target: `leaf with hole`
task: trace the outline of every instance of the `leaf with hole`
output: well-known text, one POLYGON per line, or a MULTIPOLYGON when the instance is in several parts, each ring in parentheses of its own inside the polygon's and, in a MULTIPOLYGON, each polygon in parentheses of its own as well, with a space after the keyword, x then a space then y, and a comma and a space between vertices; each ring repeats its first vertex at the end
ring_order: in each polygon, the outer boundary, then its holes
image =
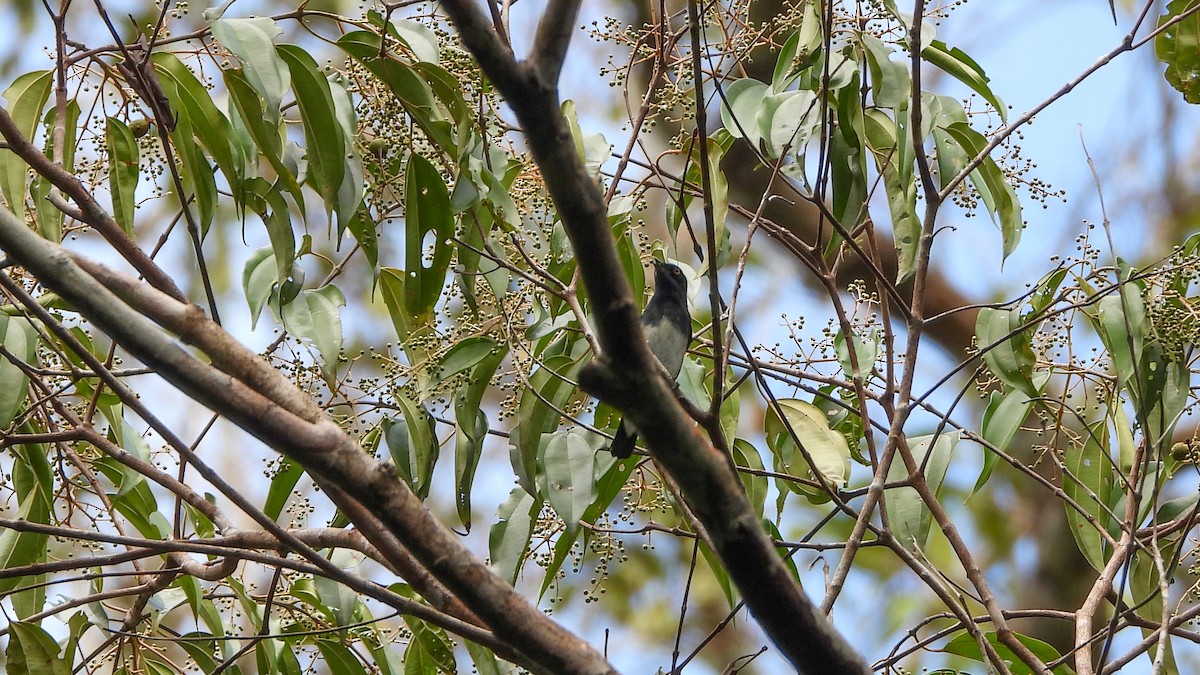
MULTIPOLYGON (((1192 104, 1200 103, 1200 12, 1193 12, 1189 15, 1163 30, 1155 39, 1155 56, 1166 65, 1164 77, 1169 84, 1182 94, 1185 101, 1192 104)), ((1166 5, 1165 12, 1159 18, 1157 26, 1161 27, 1181 16, 1184 12, 1194 10, 1197 0, 1172 0, 1166 5)))
POLYGON ((428 160, 414 153, 407 164, 405 183, 405 262, 407 277, 405 284, 405 306, 413 316, 425 316, 431 314, 441 295, 453 249, 454 223, 449 201, 449 192, 441 175, 428 160))

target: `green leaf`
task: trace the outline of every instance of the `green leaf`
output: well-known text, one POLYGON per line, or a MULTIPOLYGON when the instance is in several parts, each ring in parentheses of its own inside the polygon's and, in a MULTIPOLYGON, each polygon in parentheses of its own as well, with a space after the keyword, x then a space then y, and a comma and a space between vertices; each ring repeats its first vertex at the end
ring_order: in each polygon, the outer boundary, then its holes
POLYGON ((943 41, 933 40, 922 49, 922 57, 927 61, 966 85, 985 99, 997 111, 1002 123, 1006 123, 1007 109, 1003 102, 988 86, 989 80, 980 66, 964 52, 957 48, 949 48, 943 41))
POLYGON ((379 246, 378 235, 375 222, 371 220, 369 213, 365 209, 359 208, 347 223, 347 228, 359 244, 371 268, 374 278, 378 280, 379 270, 379 246))
MULTIPOLYGON (((54 158, 54 142, 53 131, 58 119, 58 111, 56 106, 51 106, 45 113, 43 124, 46 129, 44 151, 47 157, 54 158)), ((73 173, 76 168, 75 158, 79 140, 76 135, 68 132, 64 134, 62 166, 68 171, 73 173)), ((75 129, 81 114, 81 110, 77 100, 71 99, 67 103, 64 119, 64 126, 66 130, 75 129)))
POLYGON ((439 62, 440 57, 437 36, 435 32, 423 23, 406 19, 392 20, 392 26, 395 30, 395 35, 412 51, 415 58, 419 61, 435 64, 439 62))
POLYGON ((407 113, 437 146, 451 156, 458 156, 458 143, 454 131, 437 99, 431 82, 434 65, 422 69, 420 64, 410 64, 395 58, 381 47, 379 34, 370 31, 352 31, 338 39, 337 45, 376 76, 397 98, 407 113))
MULTIPOLYGON (((1138 373, 1144 340, 1146 310, 1139 291, 1133 283, 1122 284, 1121 292, 1105 295, 1097 305, 1095 320, 1099 334, 1111 358, 1114 373, 1120 385, 1124 386, 1134 374, 1138 373)), ((1140 381, 1136 394, 1143 394, 1146 390, 1140 381)))
MULTIPOLYGON (((339 196, 346 170, 346 157, 352 153, 336 110, 329 82, 314 59, 302 49, 294 45, 279 45, 276 51, 289 70, 300 114, 305 137, 311 177, 324 200, 327 212, 340 211, 339 196)), ((355 203, 349 206, 354 210, 359 205, 355 203)), ((342 223, 350 214, 344 214, 342 223)))
MULTIPOLYGON (((54 484, 52 472, 45 447, 40 444, 24 444, 8 449, 13 459, 12 480, 19 506, 15 517, 25 521, 46 524, 50 522, 54 484)), ((0 532, 0 569, 10 569, 46 560, 48 535, 5 529, 0 532)), ((0 580, 0 595, 5 594, 28 582, 28 577, 11 577, 0 580)), ((30 424, 24 424, 21 428, 22 433, 37 433, 37 429, 30 424)))
POLYGON ((1060 286, 1068 271, 1065 267, 1060 267, 1043 276, 1034 287, 1034 292, 1030 300, 1031 313, 1036 317, 1054 302, 1060 286))
POLYGON ((762 136, 757 119, 759 112, 763 106, 763 98, 770 94, 770 88, 766 84, 750 78, 744 78, 735 81, 726 87, 721 109, 722 122, 725 129, 735 138, 745 138, 756 149, 760 147, 762 136))
POLYGON ((797 399, 780 399, 770 408, 765 421, 765 430, 768 437, 768 442, 776 456, 779 470, 790 475, 802 476, 810 470, 817 478, 836 486, 844 485, 849 476, 850 462, 850 451, 845 437, 830 427, 828 418, 823 411, 810 403, 797 399), (810 467, 802 454, 795 446, 796 440, 807 451, 815 465, 810 467))
MULTIPOLYGON (((739 472, 739 476, 757 516, 762 517, 764 512, 766 497, 769 490, 768 481, 765 475, 746 472, 739 472)), ((760 453, 752 444, 742 438, 736 438, 733 445, 732 454, 736 466, 761 472, 765 470, 760 453)))
MULTIPOLYGON (((1014 675, 1039 675, 1016 656, 1009 647, 1001 643, 995 632, 985 632, 984 637, 992 646, 1000 657, 1006 662, 1010 672, 1014 675)), ((972 636, 964 631, 948 643, 943 650, 947 652, 969 658, 982 663, 985 662, 980 646, 972 636)), ((1061 655, 1050 644, 1025 635, 1014 633, 1017 639, 1045 664, 1061 660, 1061 655)), ((1062 664, 1052 670, 1055 675, 1068 675, 1072 672, 1069 666, 1062 664)))
POLYGON ((509 498, 497 509, 498 520, 491 528, 489 534, 489 552, 491 564, 499 575, 511 585, 515 585, 542 503, 520 487, 516 487, 510 493, 509 498))
MULTIPOLYGON (((868 195, 867 154, 867 141, 864 116, 861 104, 859 75, 856 71, 848 84, 837 91, 837 107, 838 133, 833 134, 830 145, 831 159, 830 165, 833 193, 833 214, 846 229, 853 229, 860 221, 860 217, 865 214, 863 207, 868 195)), ((840 237, 832 237, 826 251, 832 251, 834 245, 840 245, 840 237)))
MULTIPOLYGON (((12 118, 16 128, 26 139, 33 141, 42 112, 47 102, 52 84, 52 72, 43 70, 27 73, 18 77, 3 93, 7 111, 12 118)), ((23 219, 26 212, 25 194, 28 165, 10 149, 0 150, 0 189, 10 209, 19 219, 23 219)))
POLYGON ((599 178, 602 165, 610 158, 612 147, 600 133, 584 133, 580 126, 574 100, 565 100, 560 107, 565 121, 573 139, 576 151, 583 161, 589 175, 595 179, 599 178))
MULTIPOLYGON (((594 476, 600 477, 592 479, 596 486, 594 500, 584 511, 579 520, 592 524, 606 511, 616 497, 625 487, 631 474, 639 462, 633 461, 618 461, 609 454, 599 452, 607 443, 607 439, 594 434, 588 438, 590 448, 594 458, 594 476)), ((548 564, 544 564, 545 569, 542 586, 538 597, 540 602, 546 593, 559 579, 559 572, 574 550, 574 545, 582 533, 585 543, 590 534, 588 530, 579 529, 574 531, 566 531, 554 541, 553 553, 548 564)))
POLYGON ((9 644, 6 652, 7 664, 7 672, 13 675, 70 675, 72 670, 70 661, 60 657, 61 648, 54 638, 38 625, 20 621, 9 623, 9 644))
POLYGON ((508 675, 508 669, 502 670, 500 664, 491 650, 474 642, 464 640, 464 645, 470 656, 475 668, 474 672, 480 675, 508 675))
MULTIPOLYGON (((796 59, 800 52, 800 32, 798 31, 789 36, 780 50, 772 76, 771 85, 772 91, 780 92, 786 90, 795 79, 796 75, 796 59)), ((815 45, 805 43, 805 54, 815 45)), ((801 24, 802 28, 812 29, 811 25, 806 22, 801 24)))
MULTIPOLYGON (((181 576, 174 581, 175 586, 184 590, 188 604, 192 611, 193 617, 198 621, 203 620, 207 626, 212 620, 216 619, 215 632, 224 635, 221 621, 211 600, 205 596, 197 578, 189 576, 181 576)), ((214 627, 209 625, 210 630, 214 627)))
POLYGON ((406 306, 411 314, 420 316, 431 313, 441 295, 453 249, 454 223, 449 201, 449 192, 441 175, 429 161, 417 154, 412 154, 408 163, 405 184, 405 263, 408 276, 405 287, 406 306), (424 249, 431 246, 432 254, 427 256, 424 249), (428 257, 430 261, 428 265, 423 262, 428 257), (430 234, 432 242, 425 241, 430 234))
POLYGON ((532 494, 537 493, 537 459, 541 450, 543 435, 557 428, 561 411, 575 393, 575 375, 580 365, 579 359, 558 353, 544 358, 542 365, 529 376, 528 385, 522 393, 517 414, 517 425, 509 439, 512 444, 510 460, 520 485, 532 494))
POLYGON ((1191 372, 1187 364, 1176 361, 1159 362, 1152 368, 1147 368, 1151 382, 1149 399, 1151 409, 1145 416, 1145 436, 1164 451, 1169 445, 1173 428, 1179 420, 1180 415, 1188 404, 1190 393, 1191 372))
MULTIPOLYGON (((993 391, 983 417, 981 433, 982 437, 1002 452, 1006 450, 1028 416, 1032 403, 1027 394, 1020 390, 1014 389, 1006 395, 993 391)), ((985 448, 983 467, 968 499, 978 492, 989 479, 999 459, 999 455, 985 448)))
POLYGON ((280 191, 280 183, 275 183, 264 196, 266 207, 264 221, 270 241, 276 268, 276 281, 281 284, 294 277, 296 253, 296 244, 290 211, 287 204, 280 191))
MULTIPOLYGON (((399 340, 403 346, 429 317, 414 317, 409 314, 404 300, 408 296, 406 277, 404 270, 393 268, 385 267, 380 269, 380 286, 381 294, 399 340)), ((420 362, 423 358, 414 358, 413 362, 420 362)))
POLYGON ((866 57, 871 79, 871 93, 876 107, 897 110, 906 108, 911 94, 911 80, 907 66, 903 63, 890 59, 895 49, 886 45, 877 37, 862 31, 858 36, 866 57))
MULTIPOLYGON (((1185 101, 1192 104, 1200 103, 1200 13, 1193 12, 1188 17, 1166 29, 1155 38, 1155 56, 1166 65, 1164 76, 1168 83, 1183 95, 1185 101)), ((1160 27, 1196 6, 1198 0, 1172 0, 1167 5, 1164 14, 1159 17, 1158 23, 1160 27)))
MULTIPOLYGON (((793 578, 799 586, 800 580, 799 572, 789 549, 781 546, 776 546, 776 551, 793 578)), ((775 524, 771 521, 767 519, 763 519, 759 522, 767 534, 773 541, 782 541, 784 538, 775 524)))
POLYGON ((69 629, 62 652, 65 658, 72 659, 78 648, 79 642, 82 637, 93 625, 88 618, 86 613, 82 611, 76 611, 66 622, 69 629))
POLYGON ((736 591, 722 562, 712 551, 708 544, 700 539, 699 550, 723 594, 727 604, 732 609, 735 605, 736 591))
POLYGON ((457 343, 443 356, 439 365, 438 381, 445 381, 460 373, 473 368, 489 356, 495 354, 499 346, 495 341, 489 338, 480 336, 473 336, 465 339, 457 343))
POLYGON ((216 652, 216 640, 212 639, 212 633, 191 632, 180 636, 179 644, 200 670, 200 673, 212 673, 217 667, 217 660, 214 656, 216 652))
POLYGON ((145 537, 157 539, 167 537, 171 531, 171 525, 157 507, 157 502, 145 479, 137 481, 127 481, 119 492, 109 495, 117 511, 128 520, 145 537))
POLYGON ((278 519, 291 496, 293 490, 304 470, 301 466, 286 458, 279 458, 279 465, 275 467, 266 499, 262 508, 264 513, 273 520, 278 519))
POLYGON ((925 94, 922 99, 923 111, 927 115, 936 153, 936 163, 938 187, 943 189, 965 168, 971 158, 966 151, 943 127, 960 122, 966 123, 968 119, 961 103, 956 99, 946 96, 925 94))
POLYGON ((413 402, 402 396, 397 396, 395 400, 402 411, 395 420, 385 418, 382 423, 383 435, 392 460, 399 474, 421 500, 428 496, 434 468, 439 456, 439 445, 435 432, 434 421, 424 406, 413 402))
POLYGON ((410 277, 402 270, 383 266, 380 270, 379 283, 380 293, 397 334, 400 344, 411 363, 424 363, 429 356, 429 346, 426 342, 426 338, 436 340, 432 325, 434 318, 432 313, 414 316, 409 311, 406 304, 409 294, 407 290, 410 283, 416 283, 415 279, 410 277))
MULTIPOLYGON (((345 146, 342 162, 344 170, 341 183, 337 190, 336 211, 339 236, 355 219, 368 217, 362 206, 365 193, 365 175, 358 147, 354 140, 358 132, 358 123, 353 102, 350 95, 341 84, 330 82, 330 92, 334 106, 334 113, 337 121, 341 128, 345 146)), ((355 235, 373 268, 378 264, 377 248, 372 248, 373 242, 366 241, 356 233, 355 235)), ((374 234, 374 223, 370 223, 370 234, 374 234)))
MULTIPOLYGON (((886 490, 886 506, 892 533, 903 546, 912 549, 920 549, 928 542, 931 526, 931 513, 915 488, 906 485, 886 490)), ((914 461, 923 474, 927 484, 936 497, 939 493, 960 434, 956 432, 942 432, 938 436, 928 435, 910 438, 908 442, 914 461)), ((909 478, 909 471, 898 453, 888 471, 887 482, 900 482, 909 478)))
POLYGON ((834 337, 834 345, 839 361, 844 373, 851 378, 864 378, 871 373, 878 355, 880 336, 878 328, 872 328, 865 337, 852 334, 849 341, 840 329, 834 337), (846 342, 853 344, 853 352, 854 358, 852 361, 850 345, 846 342))
POLYGON ((542 461, 544 481, 542 489, 551 506, 563 521, 566 528, 565 536, 572 539, 579 526, 579 522, 596 496, 596 485, 594 479, 596 454, 579 432, 569 430, 551 435, 545 446, 542 461))
POLYGON ((1022 317, 1017 309, 1008 310, 992 308, 981 308, 977 316, 976 331, 977 342, 984 361, 992 373, 1008 386, 1021 391, 1032 397, 1039 394, 1032 378, 1036 359, 1032 349, 1030 334, 1032 327, 1022 329, 1022 317))
POLYGON ((192 144, 194 139, 208 152, 233 189, 234 201, 240 204, 242 200, 239 185, 246 169, 240 161, 235 160, 234 145, 230 142, 234 135, 230 120, 214 105, 210 92, 174 54, 157 50, 152 57, 160 83, 174 110, 178 111, 180 119, 187 120, 189 129, 182 131, 177 127, 171 134, 177 148, 181 149, 192 144))
MULTIPOLYGON (((331 615, 335 625, 346 626, 353 622, 354 618, 361 607, 361 603, 358 593, 343 584, 323 575, 316 575, 313 579, 313 587, 317 594, 320 601, 331 615)), ((352 574, 356 574, 359 560, 348 560, 350 555, 342 549, 334 552, 333 557, 337 565, 352 574)))
POLYGON ((774 94, 768 94, 762 98, 756 117, 759 132, 765 141, 768 154, 775 159, 786 154, 801 154, 805 145, 810 137, 819 130, 821 122, 821 103, 814 91, 800 90, 774 94))
POLYGON ((251 85, 242 70, 222 70, 225 85, 236 110, 243 129, 262 155, 274 170, 285 189, 293 196, 298 207, 303 211, 303 197, 296 175, 283 159, 283 144, 281 132, 282 121, 280 120, 277 106, 272 117, 269 105, 265 107, 263 101, 251 85))
MULTIPOLYGON (((1023 228, 1021 207, 1015 191, 1006 179, 1003 172, 991 157, 985 157, 969 177, 980 194, 989 212, 998 223, 1002 234, 1003 255, 1005 259, 1014 251, 1020 240, 1023 228)), ((942 128, 972 157, 981 156, 987 144, 986 139, 964 122, 955 122, 942 128)))
MULTIPOLYGON (((1105 528, 1110 523, 1109 506, 1113 490, 1114 479, 1111 462, 1106 452, 1108 445, 1107 425, 1101 422, 1089 427, 1083 447, 1068 447, 1065 452, 1064 465, 1066 472, 1062 481, 1063 492, 1105 528)), ((1100 571, 1104 569, 1109 551, 1102 533, 1072 504, 1068 502, 1065 506, 1069 526, 1081 552, 1095 570, 1100 571)))
POLYGON ((108 151, 109 169, 109 184, 113 205, 113 217, 126 233, 132 236, 134 231, 134 213, 136 205, 136 191, 139 175, 139 149, 137 141, 127 125, 115 118, 109 117, 106 121, 106 143, 108 151))
MULTIPOLYGON (((63 212, 46 200, 52 188, 50 181, 41 175, 36 175, 31 183, 30 192, 35 208, 35 215, 38 233, 45 239, 57 243, 61 241, 64 218, 63 212)), ((46 132, 44 151, 47 157, 55 157, 53 134, 57 124, 57 109, 51 108, 46 112, 43 122, 46 132)), ((76 134, 65 133, 63 148, 63 166, 66 171, 74 173, 75 169, 76 134)), ((64 129, 76 129, 81 112, 78 102, 70 99, 67 103, 63 126, 64 129)))
POLYGON ((243 269, 242 282, 243 288, 250 310, 253 329, 263 308, 270 296, 276 280, 276 262, 271 247, 263 247, 255 251, 247 260, 243 269))
POLYGON ((912 158, 904 152, 909 142, 902 134, 896 123, 881 110, 872 109, 867 111, 863 119, 865 136, 871 153, 882 176, 891 216, 894 241, 898 257, 897 282, 905 281, 914 271, 922 225, 916 214, 916 185, 912 178, 912 158))
POLYGON ((488 428, 487 416, 480 405, 483 396, 491 383, 491 378, 508 352, 495 344, 493 352, 484 356, 474 367, 469 381, 462 386, 455 400, 456 431, 455 442, 455 468, 456 504, 460 520, 469 532, 471 525, 471 495, 475 473, 482 454, 483 445, 488 428))
POLYGON ((266 102, 266 112, 272 122, 279 122, 282 101, 291 84, 289 71, 277 54, 274 41, 283 31, 272 19, 264 17, 250 18, 220 19, 212 23, 212 36, 238 58, 243 65, 246 79, 266 102))
MULTIPOLYGON (((181 161, 181 174, 185 191, 193 196, 198 215, 202 236, 206 234, 215 218, 215 211, 218 200, 218 194, 212 167, 200 147, 190 139, 194 136, 190 119, 181 116, 177 122, 176 127, 172 133, 178 138, 188 138, 186 142, 176 144, 176 151, 181 161)), ((180 195, 180 208, 190 208, 186 195, 180 195)))
POLYGON ((453 674, 456 670, 453 652, 454 646, 443 630, 407 614, 403 618, 413 635, 405 654, 405 674, 436 675, 440 672, 453 674), (419 666, 411 659, 415 646, 420 648, 419 658, 421 662, 419 666))
POLYGON ((456 412, 455 460, 456 505, 459 518, 466 531, 470 531, 472 522, 471 503, 472 488, 476 470, 482 455, 483 444, 489 428, 487 414, 480 408, 469 409, 464 407, 456 412))
MULTIPOLYGON (((381 629, 380 624, 376 623, 369 628, 370 632, 363 640, 369 650, 374 661, 375 671, 380 675, 397 675, 403 672, 404 666, 403 660, 393 645, 393 634, 388 630, 381 629)), ((303 675, 303 671, 297 665, 294 675, 303 675)), ((364 606, 362 611, 369 621, 369 613, 364 606)), ((292 650, 287 648, 286 653, 291 654, 292 650)), ((393 587, 400 587, 402 584, 394 584, 393 587)))
MULTIPOLYGON (((30 367, 38 367, 37 347, 38 343, 38 333, 29 320, 0 313, 0 344, 11 354, 30 367)), ((23 371, 4 357, 0 357, 0 430, 7 429, 24 406, 29 380, 23 371)))
POLYGON ((339 307, 346 304, 345 297, 337 287, 331 284, 319 289, 300 291, 295 300, 282 308, 281 319, 284 328, 295 335, 312 341, 321 359, 321 369, 323 377, 327 380, 331 380, 336 372, 337 364, 343 340, 342 326, 339 307))
POLYGON ((1124 412, 1124 407, 1119 402, 1110 409, 1112 419, 1112 433, 1117 439, 1117 470, 1126 475, 1133 467, 1133 462, 1136 449, 1133 433, 1133 429, 1129 425, 1129 419, 1124 412))
POLYGON ((351 649, 342 643, 327 639, 316 639, 314 641, 321 655, 324 667, 328 669, 333 675, 367 675, 367 671, 351 649))
POLYGON ((1032 404, 1028 395, 1018 390, 1013 390, 1006 395, 993 391, 982 421, 982 436, 999 450, 1005 451, 1027 417, 1032 404))

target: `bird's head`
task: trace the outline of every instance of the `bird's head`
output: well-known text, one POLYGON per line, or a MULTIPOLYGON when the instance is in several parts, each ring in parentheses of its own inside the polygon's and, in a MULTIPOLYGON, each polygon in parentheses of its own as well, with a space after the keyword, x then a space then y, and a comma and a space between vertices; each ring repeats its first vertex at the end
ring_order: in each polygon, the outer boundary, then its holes
POLYGON ((655 270, 655 295, 668 289, 678 297, 687 300, 687 277, 680 268, 674 264, 652 259, 655 270))

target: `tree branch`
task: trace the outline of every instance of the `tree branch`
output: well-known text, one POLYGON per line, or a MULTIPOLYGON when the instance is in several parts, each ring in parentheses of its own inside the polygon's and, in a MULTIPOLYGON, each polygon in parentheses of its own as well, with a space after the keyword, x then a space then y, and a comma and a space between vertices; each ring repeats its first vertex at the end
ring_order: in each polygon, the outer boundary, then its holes
MULTIPOLYGON (((629 286, 617 256, 600 187, 587 173, 560 112, 557 84, 534 76, 505 49, 479 8, 468 0, 443 0, 441 4, 479 65, 514 110, 570 240, 590 297, 602 354, 579 373, 583 388, 620 408, 641 431, 654 457, 679 485, 689 506, 711 535, 716 550, 759 623, 788 659, 803 673, 868 673, 866 664, 819 613, 792 578, 763 529, 727 460, 686 416, 665 379, 659 376, 641 331, 629 286)), ((548 13, 542 20, 566 21, 548 13)))
POLYGON ((548 5, 538 26, 530 59, 543 81, 550 83, 557 83, 575 27, 581 0, 550 0, 548 5))
POLYGON ((8 143, 8 148, 19 156, 38 174, 45 178, 77 204, 82 211, 83 221, 90 225, 112 245, 114 249, 154 286, 177 300, 186 301, 186 297, 174 282, 120 227, 111 215, 106 212, 77 178, 47 157, 22 134, 15 122, 6 110, 0 107, 0 133, 8 143))
POLYGON ((613 673, 612 669, 597 651, 541 613, 480 561, 424 507, 423 503, 398 479, 395 470, 379 463, 324 415, 309 421, 272 399, 287 400, 300 411, 317 408, 315 403, 277 372, 265 366, 255 368, 256 355, 207 318, 197 307, 181 305, 149 285, 94 264, 92 268, 104 271, 105 285, 81 269, 64 249, 39 237, 7 210, 0 210, 0 247, 117 342, 190 397, 221 414, 263 442, 302 465, 315 479, 328 481, 356 497, 433 574, 513 650, 511 657, 521 666, 539 673, 613 673), (140 312, 146 312, 203 351, 215 364, 246 366, 237 370, 251 379, 251 383, 222 372, 193 356, 140 312), (140 301, 138 312, 125 303, 110 287, 140 301), (255 382, 271 393, 271 398, 260 391, 255 382))

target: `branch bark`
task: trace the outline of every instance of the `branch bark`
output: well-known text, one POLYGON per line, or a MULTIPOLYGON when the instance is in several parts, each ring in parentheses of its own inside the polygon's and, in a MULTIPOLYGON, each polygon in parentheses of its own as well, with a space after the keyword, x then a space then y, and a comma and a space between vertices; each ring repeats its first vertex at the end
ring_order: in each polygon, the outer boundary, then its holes
MULTIPOLYGON (((103 285, 78 265, 64 248, 38 237, 8 210, 0 210, 0 247, 90 321, 188 396, 222 415, 263 442, 302 465, 315 479, 327 481, 353 496, 452 593, 512 651, 501 655, 536 673, 606 674, 615 672, 600 653, 543 614, 496 575, 435 518, 397 476, 395 470, 372 458, 316 407, 315 402, 205 316, 198 307, 181 303, 145 283, 90 262, 88 267, 105 278, 103 285), (201 350, 217 367, 201 361, 163 331, 159 324, 201 350)), ((371 542, 384 551, 388 542, 371 542)))
MULTIPOLYGON (((683 411, 665 378, 659 377, 637 319, 636 307, 617 256, 600 187, 587 173, 559 109, 557 84, 539 64, 556 57, 557 52, 532 53, 527 61, 519 62, 496 35, 480 8, 468 0, 443 0, 441 5, 456 26, 460 38, 516 114, 570 240, 592 304, 602 354, 579 374, 582 388, 616 405, 637 425, 656 460, 680 487, 686 502, 710 534, 717 553, 765 632, 802 673, 868 673, 866 664, 812 604, 789 573, 763 529, 728 462, 683 411)), ((542 27, 550 20, 563 27, 575 24, 576 3, 552 3, 551 7, 566 10, 561 15, 542 17, 542 27)))

